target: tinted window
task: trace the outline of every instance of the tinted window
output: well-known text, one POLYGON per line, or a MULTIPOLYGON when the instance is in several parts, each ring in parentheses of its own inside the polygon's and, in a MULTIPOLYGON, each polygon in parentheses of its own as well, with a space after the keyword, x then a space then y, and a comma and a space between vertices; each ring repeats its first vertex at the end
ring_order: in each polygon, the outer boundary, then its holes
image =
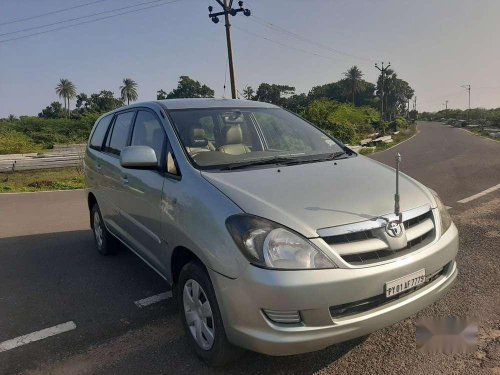
POLYGON ((166 137, 162 125, 154 114, 148 111, 139 111, 135 123, 133 132, 131 145, 138 145, 151 146, 155 151, 159 161, 162 157, 162 152, 166 137))
POLYGON ((102 145, 109 125, 113 116, 109 115, 102 118, 97 125, 92 135, 92 137, 89 144, 89 147, 96 150, 101 150, 102 145))
POLYGON ((113 129, 111 138, 109 143, 109 147, 108 151, 114 154, 119 155, 121 151, 127 144, 127 142, 130 131, 132 120, 134 116, 134 112, 128 112, 117 115, 113 129))

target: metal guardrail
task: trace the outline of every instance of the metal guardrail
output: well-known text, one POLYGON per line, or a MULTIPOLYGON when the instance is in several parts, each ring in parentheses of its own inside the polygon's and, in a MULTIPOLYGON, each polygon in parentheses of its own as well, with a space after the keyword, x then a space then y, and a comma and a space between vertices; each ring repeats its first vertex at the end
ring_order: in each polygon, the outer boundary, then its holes
POLYGON ((27 170, 32 170, 56 168, 73 167, 82 166, 83 162, 83 149, 80 153, 78 150, 64 150, 55 150, 52 153, 39 156, 31 155, 10 155, 13 157, 9 159, 9 155, 4 155, 0 160, 0 173, 13 172, 27 170))

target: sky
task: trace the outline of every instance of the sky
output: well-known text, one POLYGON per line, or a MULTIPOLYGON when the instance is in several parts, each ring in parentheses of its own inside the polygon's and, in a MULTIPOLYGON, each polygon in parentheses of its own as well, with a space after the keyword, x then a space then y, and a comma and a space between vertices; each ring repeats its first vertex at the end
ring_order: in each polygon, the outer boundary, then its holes
MULTIPOLYGON (((262 82, 292 85, 298 93, 306 93, 314 86, 339 80, 349 67, 356 65, 363 71, 365 80, 375 82, 379 72, 374 66, 375 62, 390 62, 393 69, 416 90, 418 111, 442 109, 447 99, 449 108, 466 108, 468 104, 467 92, 460 85, 471 84, 471 107, 500 108, 500 0, 250 0, 244 5, 252 11, 251 18, 239 14, 231 19, 237 89, 241 92, 247 84, 256 88, 262 82)), ((138 82, 139 101, 154 100, 159 89, 169 91, 176 87, 179 76, 187 75, 213 88, 217 97, 230 97, 224 22, 212 23, 208 17, 208 4, 220 9, 215 0, 180 0, 167 4, 170 0, 99 0, 87 6, 93 0, 0 0, 0 117, 15 115, 35 115, 52 102, 58 100, 54 89, 60 78, 70 79, 76 86, 78 92, 93 93, 105 89, 118 93, 123 78, 129 77, 138 82), (104 17, 108 18, 11 41, 6 40, 104 17), (69 7, 77 8, 41 17, 31 17, 69 7), (64 21, 101 12, 107 13, 68 22, 64 21), (107 16, 125 12, 129 13, 112 17, 107 16), (113 12, 108 11, 124 7, 128 8, 113 12), (23 17, 32 19, 15 22, 23 17), (34 29, 52 23, 59 24, 34 29)))

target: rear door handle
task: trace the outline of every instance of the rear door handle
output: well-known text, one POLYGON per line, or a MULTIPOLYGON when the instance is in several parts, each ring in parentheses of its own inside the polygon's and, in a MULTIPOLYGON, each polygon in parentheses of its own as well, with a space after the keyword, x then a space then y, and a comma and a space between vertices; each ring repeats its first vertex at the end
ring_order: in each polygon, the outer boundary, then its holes
POLYGON ((123 176, 121 179, 123 184, 128 184, 129 182, 128 178, 127 176, 123 176))
POLYGON ((102 166, 98 164, 96 165, 96 169, 100 172, 102 170, 102 166))

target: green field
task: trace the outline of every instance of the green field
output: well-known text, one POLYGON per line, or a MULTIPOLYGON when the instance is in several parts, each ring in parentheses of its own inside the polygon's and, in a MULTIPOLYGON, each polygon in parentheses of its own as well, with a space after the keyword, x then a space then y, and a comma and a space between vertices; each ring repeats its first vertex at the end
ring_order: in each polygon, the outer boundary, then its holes
POLYGON ((70 168, 51 169, 28 171, 22 171, 11 173, 0 173, 0 193, 11 192, 29 192, 55 190, 64 190, 79 189, 84 187, 84 176, 81 168, 69 167, 70 168))

